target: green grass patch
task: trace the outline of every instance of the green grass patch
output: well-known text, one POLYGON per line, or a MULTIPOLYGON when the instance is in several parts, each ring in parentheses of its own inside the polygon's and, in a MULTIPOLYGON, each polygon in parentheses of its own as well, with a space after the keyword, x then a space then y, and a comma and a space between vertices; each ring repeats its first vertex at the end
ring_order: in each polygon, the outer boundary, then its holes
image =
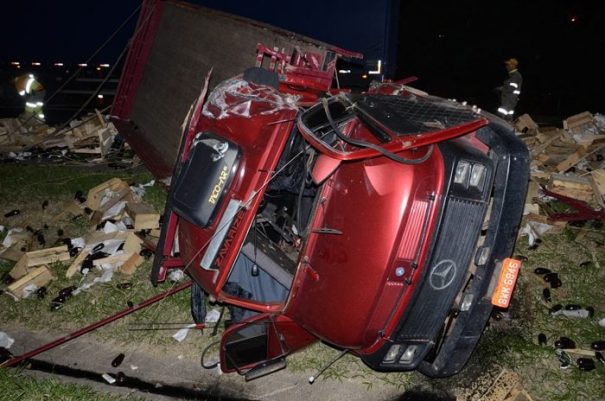
POLYGON ((71 384, 65 384, 56 379, 40 379, 27 376, 21 374, 17 371, 4 369, 0 369, 0 400, 5 401, 46 401, 50 400, 57 401, 112 401, 135 400, 143 400, 142 398, 130 396, 119 396, 111 395, 94 391, 91 387, 71 384))

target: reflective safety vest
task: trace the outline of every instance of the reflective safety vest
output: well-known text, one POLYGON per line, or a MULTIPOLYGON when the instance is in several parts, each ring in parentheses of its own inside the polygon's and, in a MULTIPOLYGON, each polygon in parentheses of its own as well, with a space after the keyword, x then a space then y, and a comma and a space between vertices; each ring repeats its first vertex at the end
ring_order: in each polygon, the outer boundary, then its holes
POLYGON ((15 86, 20 96, 30 95, 33 93, 42 91, 44 88, 41 83, 36 80, 33 74, 23 74, 15 79, 15 86))
POLYGON ((504 82, 501 88, 501 97, 500 101, 501 105, 498 109, 499 114, 510 117, 514 114, 514 109, 518 101, 519 96, 521 93, 521 88, 523 80, 520 72, 516 69, 509 72, 509 77, 504 82))

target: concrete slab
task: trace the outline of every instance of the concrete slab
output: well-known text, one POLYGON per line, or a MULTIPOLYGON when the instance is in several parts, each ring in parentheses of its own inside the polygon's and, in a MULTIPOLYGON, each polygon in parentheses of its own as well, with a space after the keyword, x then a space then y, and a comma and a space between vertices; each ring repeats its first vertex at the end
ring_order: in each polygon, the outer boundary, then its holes
MULTIPOLYGON (((233 374, 225 375, 219 373, 217 369, 207 370, 202 368, 200 364, 201 351, 189 346, 189 352, 183 352, 182 347, 175 347, 174 352, 164 347, 159 351, 147 345, 137 344, 119 345, 99 340, 94 334, 75 339, 61 346, 40 355, 34 359, 51 363, 80 371, 92 372, 95 380, 54 376, 61 379, 89 384, 101 391, 108 391, 139 396, 154 400, 198 398, 196 394, 206 399, 270 400, 332 401, 341 400, 399 400, 403 391, 387 386, 374 386, 370 389, 363 382, 363 378, 340 380, 320 379, 311 386, 306 380, 315 372, 292 373, 286 369, 271 375, 247 383, 243 377, 233 374), (182 393, 174 392, 169 397, 146 393, 136 389, 104 384, 100 378, 103 373, 108 373, 116 377, 118 372, 123 372, 126 376, 154 386, 182 389, 182 393), (125 353, 125 358, 121 365, 115 369, 110 363, 120 353, 125 353)), ((11 349, 14 355, 25 352, 55 338, 45 333, 37 333, 22 329, 3 329, 17 340, 11 349)))

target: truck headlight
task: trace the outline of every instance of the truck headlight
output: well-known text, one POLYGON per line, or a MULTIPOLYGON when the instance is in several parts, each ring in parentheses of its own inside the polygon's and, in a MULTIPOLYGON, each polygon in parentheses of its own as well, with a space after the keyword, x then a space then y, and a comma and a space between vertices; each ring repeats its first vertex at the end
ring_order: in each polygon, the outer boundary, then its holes
POLYGON ((468 181, 468 177, 471 169, 471 164, 467 161, 462 160, 458 162, 456 167, 454 179, 454 183, 459 184, 466 186, 468 181))
POLYGON ((401 345, 397 344, 395 344, 391 346, 383 359, 384 364, 385 363, 393 363, 399 354, 401 349, 401 345))
POLYGON ((401 356, 399 360, 400 365, 401 364, 409 364, 413 361, 419 347, 416 345, 409 345, 405 350, 401 356))
POLYGON ((469 185, 476 188, 482 190, 485 179, 486 173, 486 167, 481 164, 474 164, 471 171, 469 185))

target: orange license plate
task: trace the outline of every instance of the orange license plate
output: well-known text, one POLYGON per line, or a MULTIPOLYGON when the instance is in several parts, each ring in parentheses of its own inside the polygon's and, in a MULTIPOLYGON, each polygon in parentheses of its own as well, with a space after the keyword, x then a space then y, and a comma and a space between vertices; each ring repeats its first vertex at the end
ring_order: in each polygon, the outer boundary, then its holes
POLYGON ((491 302, 495 306, 502 308, 508 308, 521 265, 521 261, 510 258, 508 258, 503 261, 502 267, 495 291, 493 293, 491 302))

